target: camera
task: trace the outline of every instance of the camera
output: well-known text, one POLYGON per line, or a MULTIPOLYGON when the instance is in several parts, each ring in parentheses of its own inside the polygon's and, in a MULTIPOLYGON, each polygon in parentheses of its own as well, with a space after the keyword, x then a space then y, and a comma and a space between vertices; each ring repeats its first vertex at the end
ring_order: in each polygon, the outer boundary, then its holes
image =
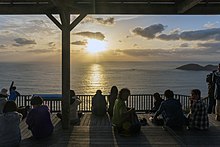
POLYGON ((208 83, 212 83, 212 79, 213 73, 209 73, 206 77, 206 82, 208 83))

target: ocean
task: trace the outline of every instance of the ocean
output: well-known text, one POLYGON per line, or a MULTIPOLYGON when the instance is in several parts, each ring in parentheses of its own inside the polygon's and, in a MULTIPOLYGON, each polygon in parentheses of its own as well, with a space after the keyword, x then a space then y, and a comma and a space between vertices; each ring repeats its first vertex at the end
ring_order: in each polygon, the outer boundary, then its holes
MULTIPOLYGON (((190 90, 196 88, 201 89, 203 98, 207 96, 207 90, 206 75, 210 73, 210 71, 187 71, 175 69, 179 66, 190 63, 196 63, 202 65, 212 64, 216 66, 218 62, 196 62, 176 61, 178 62, 170 61, 149 61, 147 62, 112 62, 90 63, 71 63, 70 70, 71 68, 71 78, 70 82, 71 88, 75 90, 76 94, 95 94, 96 90, 100 89, 105 94, 109 94, 110 89, 114 84, 120 89, 125 87, 130 89, 132 94, 152 94, 156 92, 163 93, 167 89, 171 89, 176 94, 190 95, 190 90)), ((11 81, 14 81, 18 91, 24 95, 28 94, 29 95, 40 93, 45 93, 58 94, 62 92, 61 63, 55 63, 29 62, 23 63, 19 62, 13 63, 5 62, 0 64, 0 88, 9 88, 11 81)))

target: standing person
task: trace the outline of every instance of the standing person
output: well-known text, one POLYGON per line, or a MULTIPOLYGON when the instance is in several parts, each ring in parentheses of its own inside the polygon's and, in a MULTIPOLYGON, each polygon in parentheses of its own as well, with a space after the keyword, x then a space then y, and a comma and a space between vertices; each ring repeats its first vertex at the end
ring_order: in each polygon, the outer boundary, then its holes
POLYGON ((158 94, 157 92, 153 94, 155 102, 154 101, 154 106, 150 111, 150 112, 155 113, 159 108, 161 104, 161 103, 165 100, 161 98, 159 92, 158 94))
POLYGON ((19 125, 21 121, 22 116, 20 113, 16 112, 17 108, 16 103, 13 101, 7 101, 5 104, 3 111, 3 114, 0 114, 0 146, 3 147, 14 147, 19 146, 21 139, 21 135, 19 125))
POLYGON ((164 93, 166 100, 162 102, 159 108, 156 112, 153 118, 153 121, 157 122, 157 118, 161 113, 163 118, 164 124, 164 125, 169 127, 172 128, 177 128, 175 129, 181 128, 185 124, 185 120, 186 120, 182 110, 182 106, 179 100, 174 99, 174 95, 173 91, 169 90, 166 90, 164 93))
POLYGON ((8 94, 7 93, 8 90, 4 88, 2 88, 0 94, 0 114, 3 113, 3 109, 5 104, 7 101, 8 94))
POLYGON ((116 98, 117 100, 118 92, 118 88, 116 86, 112 86, 109 97, 108 98, 109 105, 108 112, 109 115, 111 119, 113 115, 113 109, 116 98))
POLYGON ((190 101, 191 99, 192 104, 190 108, 190 112, 188 116, 189 124, 189 128, 192 129, 207 130, 209 126, 209 122, 207 110, 206 105, 201 99, 201 93, 199 89, 193 89, 191 92, 191 96, 190 101))
POLYGON ((213 81, 215 85, 214 98, 215 96, 216 102, 216 106, 215 110, 216 108, 215 114, 216 112, 216 118, 214 118, 218 121, 220 121, 220 64, 219 62, 218 69, 215 73, 214 71, 213 77, 213 81))
POLYGON ((214 97, 215 84, 214 83, 212 78, 214 74, 215 71, 216 73, 216 70, 213 71, 213 72, 207 75, 206 81, 208 84, 208 100, 209 98, 208 112, 209 114, 214 113, 215 113, 215 109, 216 101, 214 97))
POLYGON ((97 116, 102 116, 106 115, 107 103, 105 98, 106 97, 102 95, 102 91, 101 90, 97 90, 96 93, 92 99, 92 114, 96 115, 97 116))
POLYGON ((124 88, 120 90, 119 95, 115 102, 114 108, 113 109, 113 113, 112 122, 115 126, 117 129, 119 133, 130 135, 135 134, 140 132, 141 126, 141 125, 135 112, 135 109, 133 108, 128 108, 125 103, 126 100, 127 102, 129 95, 130 97, 130 90, 126 88, 124 88))
POLYGON ((14 86, 14 82, 13 80, 10 86, 10 90, 9 88, 10 92, 10 94, 8 100, 13 101, 15 101, 18 96, 20 96, 20 93, 16 91, 16 86, 14 86))
POLYGON ((42 105, 43 101, 43 99, 39 96, 35 96, 31 98, 31 104, 33 107, 33 108, 29 113, 26 120, 27 126, 28 124, 28 129, 31 130, 33 137, 38 138, 36 139, 43 138, 44 138, 52 134, 54 128, 51 120, 50 113, 48 106, 44 105, 42 105))

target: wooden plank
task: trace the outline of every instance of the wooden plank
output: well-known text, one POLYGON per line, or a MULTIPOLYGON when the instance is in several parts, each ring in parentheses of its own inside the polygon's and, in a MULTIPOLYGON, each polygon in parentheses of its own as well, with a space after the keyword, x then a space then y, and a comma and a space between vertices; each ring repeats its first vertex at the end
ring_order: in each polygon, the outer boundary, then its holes
MULTIPOLYGON (((142 126, 140 134, 136 136, 124 137, 119 135, 115 133, 110 125, 106 125, 107 117, 98 118, 94 117, 97 125, 96 126, 92 125, 88 119, 91 119, 91 113, 86 113, 83 117, 81 122, 87 120, 87 126, 72 126, 72 124, 68 130, 63 130, 60 121, 56 116, 57 115, 52 115, 53 124, 57 124, 55 126, 54 132, 52 136, 46 139, 42 140, 32 140, 27 138, 23 139, 20 146, 24 147, 33 145, 38 146, 99 146, 124 146, 128 147, 133 146, 133 147, 140 146, 157 146, 161 147, 168 146, 166 147, 175 146, 202 146, 206 145, 213 146, 220 146, 219 138, 220 140, 220 127, 216 127, 212 126, 209 131, 195 131, 181 130, 183 131, 166 130, 166 131, 161 128, 161 126, 142 126), (98 126, 99 123, 102 126, 98 126)), ((147 114, 139 114, 138 117, 140 118, 147 117, 147 114)), ((210 119, 214 118, 212 114, 210 119)))
POLYGON ((202 1, 203 0, 185 0, 179 4, 178 7, 178 13, 183 13, 190 9, 202 1))

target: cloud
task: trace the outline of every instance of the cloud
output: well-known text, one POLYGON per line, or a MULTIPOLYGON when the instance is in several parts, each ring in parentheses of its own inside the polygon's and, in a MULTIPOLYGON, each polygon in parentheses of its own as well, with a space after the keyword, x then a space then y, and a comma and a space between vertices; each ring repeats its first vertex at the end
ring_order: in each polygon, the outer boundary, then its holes
POLYGON ((2 44, 0 44, 0 48, 6 48, 6 45, 2 44))
POLYGON ((210 29, 211 28, 216 28, 216 25, 220 23, 218 22, 213 23, 207 22, 209 23, 204 24, 204 26, 202 27, 210 29))
POLYGON ((204 43, 198 43, 197 46, 200 47, 212 49, 220 50, 220 43, 218 42, 213 42, 211 43, 208 42, 204 43))
POLYGON ((154 36, 159 33, 160 33, 165 30, 165 26, 161 24, 155 24, 150 26, 149 26, 145 28, 138 27, 132 30, 132 34, 133 33, 137 35, 148 39, 152 39, 156 37, 154 36))
POLYGON ((208 29, 192 31, 185 31, 178 34, 177 33, 177 32, 170 34, 161 34, 155 38, 167 41, 174 40, 178 40, 182 39, 180 40, 191 41, 202 41, 211 40, 215 40, 219 41, 220 39, 220 28, 211 28, 213 29, 208 29))
POLYGON ((189 47, 189 44, 187 43, 183 43, 179 46, 182 47, 189 47))
POLYGON ((86 19, 81 22, 84 23, 95 23, 105 25, 111 25, 115 24, 115 20, 114 17, 109 17, 105 19, 106 18, 102 18, 100 17, 96 18, 91 16, 89 16, 85 18, 86 19))
POLYGON ((29 40, 25 38, 17 38, 13 40, 17 43, 12 45, 16 46, 21 46, 33 44, 36 44, 35 40, 29 40))
POLYGON ((115 51, 119 52, 132 56, 152 56, 159 55, 163 55, 167 54, 165 55, 170 55, 171 50, 170 52, 170 50, 158 49, 126 49, 124 50, 117 50, 115 51))
POLYGON ((85 32, 81 32, 75 33, 74 34, 89 38, 93 39, 104 40, 105 37, 104 34, 103 34, 100 32, 94 32, 96 33, 92 32, 86 31, 85 32))
POLYGON ((180 36, 181 39, 184 40, 190 41, 195 40, 220 40, 220 28, 215 28, 211 29, 202 30, 192 31, 186 31, 181 33, 180 36))
POLYGON ((138 47, 138 45, 137 44, 133 44, 133 47, 138 47))
POLYGON ((179 40, 180 36, 179 38, 179 34, 168 34, 170 35, 164 34, 159 35, 157 38, 163 40, 169 41, 170 40, 179 40))
POLYGON ((86 45, 87 43, 87 41, 74 41, 76 42, 71 42, 72 45, 86 45))
POLYGON ((34 53, 41 54, 47 53, 54 52, 54 50, 48 49, 34 49, 25 51, 26 52, 34 53))

